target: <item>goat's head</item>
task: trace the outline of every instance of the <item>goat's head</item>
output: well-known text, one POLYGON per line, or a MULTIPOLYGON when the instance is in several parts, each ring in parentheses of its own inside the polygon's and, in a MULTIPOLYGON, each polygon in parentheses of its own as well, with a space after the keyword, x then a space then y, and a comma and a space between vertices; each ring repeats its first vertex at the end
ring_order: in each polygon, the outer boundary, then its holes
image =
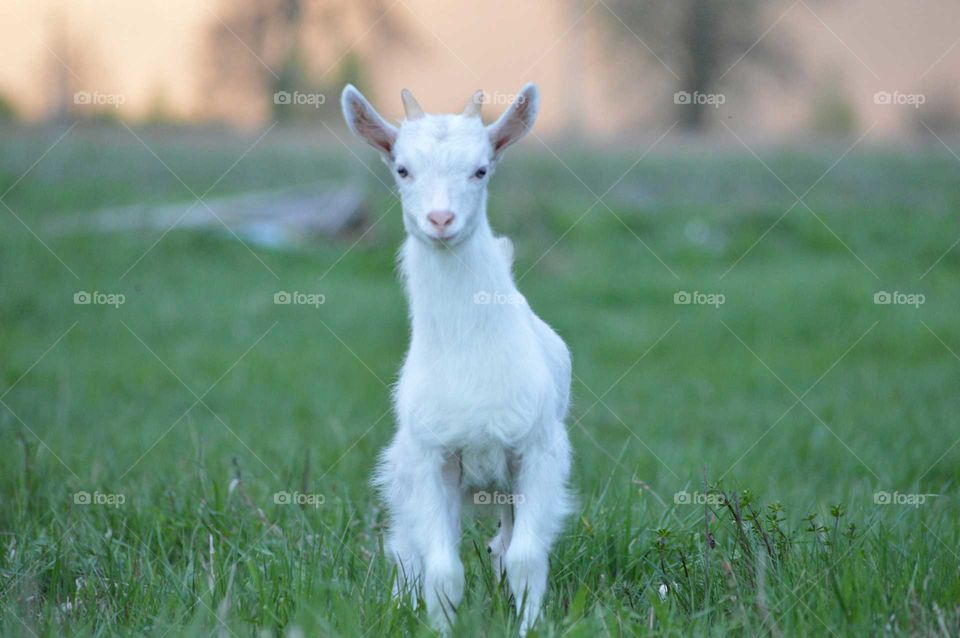
POLYGON ((504 150, 525 135, 533 126, 538 111, 539 95, 535 85, 527 84, 500 118, 488 127, 483 124, 480 115, 483 92, 477 91, 461 113, 453 115, 426 115, 410 92, 405 89, 401 94, 407 118, 397 128, 385 121, 354 86, 345 86, 341 100, 345 119, 354 133, 379 151, 396 180, 402 201, 404 225, 409 234, 432 245, 455 245, 468 238, 483 218, 486 206, 487 184, 504 150))

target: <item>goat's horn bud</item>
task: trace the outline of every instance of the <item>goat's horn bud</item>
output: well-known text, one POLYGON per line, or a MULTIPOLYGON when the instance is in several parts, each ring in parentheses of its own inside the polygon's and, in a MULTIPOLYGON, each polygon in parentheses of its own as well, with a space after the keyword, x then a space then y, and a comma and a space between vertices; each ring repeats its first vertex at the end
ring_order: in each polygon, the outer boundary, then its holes
POLYGON ((401 97, 406 115, 407 120, 413 120, 418 119, 424 116, 424 112, 412 94, 408 89, 403 89, 401 92, 401 97))
POLYGON ((484 95, 483 90, 477 90, 467 103, 463 111, 463 115, 469 117, 478 117, 480 116, 484 95))

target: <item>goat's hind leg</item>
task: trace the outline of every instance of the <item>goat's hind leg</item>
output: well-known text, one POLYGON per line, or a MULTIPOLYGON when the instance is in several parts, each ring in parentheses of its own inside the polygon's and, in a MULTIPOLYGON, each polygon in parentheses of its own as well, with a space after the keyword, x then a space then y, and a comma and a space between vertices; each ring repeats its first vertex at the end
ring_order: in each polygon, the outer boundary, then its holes
POLYGON ((513 529, 513 508, 512 504, 497 505, 500 511, 499 526, 497 534, 489 541, 487 548, 490 555, 493 570, 495 575, 498 579, 502 579, 506 572, 504 561, 505 556, 511 541, 513 529))

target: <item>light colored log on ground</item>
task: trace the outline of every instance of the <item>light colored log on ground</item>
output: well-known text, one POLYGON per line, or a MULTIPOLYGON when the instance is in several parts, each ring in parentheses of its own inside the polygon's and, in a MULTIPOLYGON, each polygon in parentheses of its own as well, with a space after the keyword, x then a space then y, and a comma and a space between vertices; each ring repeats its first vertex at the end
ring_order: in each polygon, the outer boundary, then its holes
POLYGON ((203 202, 189 201, 159 205, 133 205, 107 208, 89 212, 72 214, 53 223, 48 230, 55 234, 133 232, 146 229, 164 231, 169 229, 222 231, 232 237, 231 230, 246 241, 266 246, 281 247, 309 243, 318 239, 348 236, 362 231, 369 222, 368 208, 362 190, 352 185, 318 185, 291 189, 252 192, 228 197, 206 198, 203 202))

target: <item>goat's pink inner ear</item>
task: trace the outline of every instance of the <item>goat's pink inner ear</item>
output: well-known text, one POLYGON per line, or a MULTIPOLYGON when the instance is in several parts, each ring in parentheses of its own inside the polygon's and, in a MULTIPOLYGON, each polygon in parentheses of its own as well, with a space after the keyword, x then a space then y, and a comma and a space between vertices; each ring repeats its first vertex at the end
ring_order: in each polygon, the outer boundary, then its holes
POLYGON ((529 125, 529 109, 525 100, 512 107, 512 111, 505 122, 496 130, 496 134, 493 142, 494 150, 498 152, 524 135, 529 125))
POLYGON ((392 154, 392 147, 395 141, 395 134, 386 128, 376 115, 372 114, 366 105, 358 100, 353 100, 350 105, 353 112, 355 126, 359 135, 373 145, 381 149, 388 154, 392 154))
POLYGON ((523 91, 500 119, 491 127, 491 143, 493 147, 495 156, 499 155, 505 148, 522 138, 532 128, 536 113, 536 102, 537 96, 535 91, 523 91))

